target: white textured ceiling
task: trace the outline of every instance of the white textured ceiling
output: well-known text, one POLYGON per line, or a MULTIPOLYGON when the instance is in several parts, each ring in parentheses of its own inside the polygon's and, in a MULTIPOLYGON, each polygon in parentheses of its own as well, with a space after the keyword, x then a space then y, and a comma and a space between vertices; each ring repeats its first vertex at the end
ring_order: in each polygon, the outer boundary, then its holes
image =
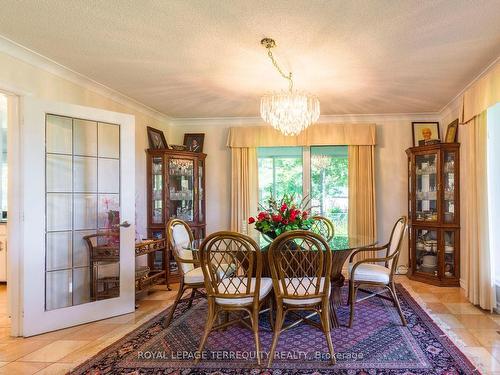
POLYGON ((259 40, 267 35, 276 39, 275 56, 286 71, 292 70, 296 87, 316 94, 320 98, 322 114, 409 113, 438 111, 500 53, 500 1, 436 0, 285 1, 213 0, 41 0, 37 1, 0 0, 0 34, 97 81, 131 97, 172 117, 190 117, 257 116, 259 111, 259 96, 267 91, 286 88, 287 84, 274 70, 259 40))

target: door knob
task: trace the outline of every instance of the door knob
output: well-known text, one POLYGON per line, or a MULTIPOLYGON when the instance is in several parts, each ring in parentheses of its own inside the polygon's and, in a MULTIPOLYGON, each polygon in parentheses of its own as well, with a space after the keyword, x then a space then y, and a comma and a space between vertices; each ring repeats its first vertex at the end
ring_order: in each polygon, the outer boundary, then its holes
POLYGON ((120 227, 124 227, 126 228, 130 227, 131 224, 127 221, 126 220, 124 221, 120 224, 120 227))

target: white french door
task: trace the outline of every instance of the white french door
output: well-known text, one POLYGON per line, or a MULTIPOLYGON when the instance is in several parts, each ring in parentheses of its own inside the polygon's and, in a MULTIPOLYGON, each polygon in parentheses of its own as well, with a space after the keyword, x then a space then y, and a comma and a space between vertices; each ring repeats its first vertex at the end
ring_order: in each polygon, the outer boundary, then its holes
POLYGON ((21 103, 20 152, 21 211, 20 296, 21 303, 20 332, 23 336, 30 336, 127 313, 134 311, 134 292, 135 144, 135 116, 86 107, 45 101, 24 97, 21 103))

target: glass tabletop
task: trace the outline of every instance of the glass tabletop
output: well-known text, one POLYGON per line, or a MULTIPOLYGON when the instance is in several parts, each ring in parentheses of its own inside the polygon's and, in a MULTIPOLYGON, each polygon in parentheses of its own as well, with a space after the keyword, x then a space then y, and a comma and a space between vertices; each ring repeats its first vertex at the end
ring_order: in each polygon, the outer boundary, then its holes
MULTIPOLYGON (((377 244, 376 240, 370 237, 366 236, 339 236, 332 238, 334 239, 328 243, 332 251, 342 251, 358 249, 360 248, 373 246, 377 244)), ((195 250, 199 249, 200 245, 204 239, 199 239, 192 241, 189 245, 182 247, 186 250, 195 250)), ((261 243, 261 251, 267 251, 269 247, 270 243, 263 245, 261 243)))

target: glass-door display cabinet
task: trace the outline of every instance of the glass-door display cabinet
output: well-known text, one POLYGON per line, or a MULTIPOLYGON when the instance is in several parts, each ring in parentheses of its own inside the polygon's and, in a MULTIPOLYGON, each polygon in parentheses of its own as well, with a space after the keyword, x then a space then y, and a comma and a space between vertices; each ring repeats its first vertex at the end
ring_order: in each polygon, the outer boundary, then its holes
MULTIPOLYGON (((192 229, 195 239, 205 238, 206 233, 205 210, 205 162, 206 154, 186 151, 166 150, 149 150, 147 152, 148 196, 147 200, 148 210, 148 238, 167 238, 166 224, 173 217, 187 222, 192 229)), ((159 251, 154 258, 150 258, 150 267, 159 268, 164 268, 167 273, 167 284, 178 282, 179 276, 179 270, 172 254, 172 249, 168 248, 166 254, 167 259, 162 259, 162 255, 159 251)))
POLYGON ((434 145, 414 147, 406 150, 408 158, 408 194, 409 238, 409 278, 440 286, 459 286, 460 273, 460 227, 459 204, 459 151, 460 145, 456 143, 442 143, 434 145))

